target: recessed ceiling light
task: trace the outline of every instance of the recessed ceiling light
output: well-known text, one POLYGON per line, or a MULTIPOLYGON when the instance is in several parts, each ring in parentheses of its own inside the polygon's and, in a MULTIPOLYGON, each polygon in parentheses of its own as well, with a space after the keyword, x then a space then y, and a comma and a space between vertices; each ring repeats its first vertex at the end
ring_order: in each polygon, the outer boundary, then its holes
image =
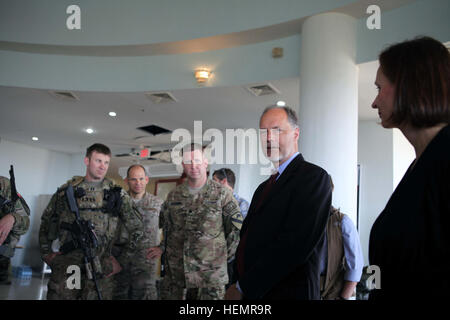
POLYGON ((282 100, 278 101, 277 101, 276 105, 280 107, 282 107, 286 106, 286 102, 284 101, 280 101, 282 100))
POLYGON ((34 141, 38 141, 39 140, 38 137, 33 136, 32 139, 34 141))
POLYGON ((117 115, 117 113, 112 111, 110 113, 109 111, 109 116, 114 117, 118 116, 117 115))
POLYGON ((89 129, 86 129, 86 132, 89 134, 91 134, 95 131, 91 128, 87 128, 89 129))

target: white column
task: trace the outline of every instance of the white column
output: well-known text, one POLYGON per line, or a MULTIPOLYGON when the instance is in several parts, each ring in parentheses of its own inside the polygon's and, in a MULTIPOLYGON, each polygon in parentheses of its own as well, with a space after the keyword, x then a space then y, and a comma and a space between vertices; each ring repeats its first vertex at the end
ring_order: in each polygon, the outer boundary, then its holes
POLYGON ((305 160, 321 166, 332 176, 335 187, 333 195, 333 205, 350 216, 356 225, 357 203, 357 140, 358 112, 357 105, 358 89, 357 85, 358 71, 355 61, 356 49, 356 19, 346 15, 337 13, 325 13, 306 19, 302 27, 300 65, 300 95, 299 118, 300 128, 299 151, 304 155, 305 160))

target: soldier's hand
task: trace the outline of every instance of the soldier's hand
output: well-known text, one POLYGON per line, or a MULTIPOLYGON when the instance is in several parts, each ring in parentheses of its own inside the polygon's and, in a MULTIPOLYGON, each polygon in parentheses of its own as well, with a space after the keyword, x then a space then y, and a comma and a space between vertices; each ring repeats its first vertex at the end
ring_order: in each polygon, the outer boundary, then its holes
POLYGON ((110 257, 112 264, 113 269, 111 273, 105 276, 107 277, 107 278, 112 276, 117 273, 119 273, 122 269, 122 268, 118 261, 112 256, 110 256, 110 257))
POLYGON ((159 258, 162 254, 162 251, 160 247, 156 246, 156 247, 149 248, 146 255, 147 259, 155 259, 159 258))
POLYGON ((4 241, 5 241, 15 222, 15 218, 11 214, 7 214, 2 218, 0 220, 0 245, 2 245, 4 241))
POLYGON ((61 252, 55 252, 51 253, 43 257, 43 259, 46 264, 50 266, 51 265, 51 261, 56 257, 54 256, 61 254, 61 252))

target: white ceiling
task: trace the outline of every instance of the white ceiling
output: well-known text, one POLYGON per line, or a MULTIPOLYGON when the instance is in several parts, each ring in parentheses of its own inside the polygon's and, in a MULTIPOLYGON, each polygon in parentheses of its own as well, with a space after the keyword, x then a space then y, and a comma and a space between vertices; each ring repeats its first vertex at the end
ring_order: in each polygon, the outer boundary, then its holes
MULTIPOLYGON (((192 132, 194 120, 203 120, 203 130, 210 128, 226 129, 258 127, 258 117, 264 108, 275 103, 279 100, 284 100, 290 106, 298 111, 299 91, 300 84, 298 78, 269 81, 280 93, 275 95, 256 97, 249 93, 244 86, 224 87, 200 87, 196 89, 176 90, 169 92, 177 99, 176 103, 154 104, 145 96, 144 92, 125 93, 97 92, 74 92, 79 101, 65 101, 52 96, 48 91, 28 88, 0 87, 0 138, 25 144, 68 153, 84 153, 87 146, 95 142, 106 143, 112 150, 113 154, 129 152, 133 147, 138 148, 145 146, 162 147, 173 145, 170 140, 170 134, 154 137, 135 128, 153 124, 172 130, 179 128, 185 128, 192 132), (88 126, 96 130, 91 136, 84 131, 88 126), (108 116, 109 111, 116 111, 117 117, 113 118, 108 116), (31 141, 32 136, 38 136, 40 141, 31 141)), ((46 54, 57 54, 98 56, 141 56, 208 51, 282 38, 300 32, 303 19, 298 19, 277 25, 225 35, 220 35, 206 38, 148 45, 119 47, 107 46, 54 46, 0 41, 0 49, 5 50, 46 54)), ((359 120, 374 120, 378 118, 377 112, 370 107, 376 93, 374 82, 378 61, 359 64, 358 111, 359 120)), ((371 0, 361 0, 336 10, 360 19, 371 0)), ((378 0, 377 4, 385 12, 412 2, 414 0, 378 0)), ((112 158, 116 167, 125 166, 129 164, 131 158, 112 158)))
POLYGON ((177 101, 173 103, 155 104, 141 92, 130 93, 74 92, 79 101, 66 101, 58 99, 45 90, 4 87, 0 87, 0 137, 13 141, 40 146, 48 149, 72 153, 85 151, 86 146, 96 141, 103 142, 111 147, 114 153, 125 152, 131 148, 143 145, 158 146, 170 144, 170 135, 152 136, 135 128, 153 124, 172 130, 184 127, 192 132, 194 120, 203 120, 203 130, 210 128, 224 129, 229 128, 245 128, 256 127, 258 116, 265 107, 273 104, 281 98, 294 107, 298 108, 298 79, 285 79, 271 82, 274 87, 280 90, 281 94, 267 96, 255 97, 243 87, 213 87, 170 91, 177 101), (88 126, 96 130, 91 136, 84 131, 88 126), (107 115, 111 111, 115 111, 118 115, 114 118, 107 115), (40 138, 36 143, 30 140, 33 135, 40 138))
MULTIPOLYGON (((0 41, 0 48, 3 50, 43 54, 52 54, 88 56, 145 56, 171 54, 183 54, 197 52, 204 52, 268 41, 285 37, 300 33, 302 28, 302 25, 306 17, 301 18, 274 25, 238 32, 194 39, 171 42, 166 42, 149 44, 120 46, 114 45, 87 46, 61 45, 50 45, 38 43, 26 43, 6 41, 0 41)), ((348 4, 348 5, 325 12, 339 12, 359 19, 366 16, 368 6, 374 4, 374 0, 359 0, 348 4)), ((376 3, 383 13, 411 3, 416 0, 377 0, 376 3)))
MULTIPOLYGON (((95 142, 107 143, 115 154, 129 152, 132 147, 153 146, 167 146, 171 144, 170 135, 152 136, 135 128, 153 124, 172 130, 184 128, 192 132, 194 120, 202 120, 203 130, 210 128, 224 129, 245 128, 257 128, 259 116, 264 108, 275 103, 279 100, 284 100, 290 106, 298 111, 299 91, 299 78, 269 81, 281 93, 272 95, 256 97, 247 91, 244 86, 226 87, 204 87, 192 89, 170 91, 178 101, 173 103, 155 104, 146 97, 143 92, 127 93, 83 92, 74 92, 79 101, 66 101, 55 97, 45 90, 8 87, 0 87, 0 137, 12 141, 59 151, 71 153, 83 152, 87 146, 95 142), (96 130, 91 136, 84 131, 88 126, 96 130), (114 118, 107 115, 111 111, 115 111, 118 115, 114 118), (32 136, 39 136, 39 141, 31 141, 32 136)), ((377 119, 377 114, 370 106, 376 94, 374 80, 378 62, 372 62, 359 65, 359 120, 377 119)))
MULTIPOLYGON (((280 93, 275 95, 256 97, 249 93, 243 86, 225 87, 202 87, 191 89, 170 91, 178 102, 165 104, 154 104, 145 96, 144 92, 124 93, 112 92, 74 92, 79 101, 65 101, 52 96, 48 91, 28 88, 0 87, 0 138, 57 151, 72 153, 84 152, 86 147, 95 142, 101 142, 109 145, 114 154, 129 152, 132 147, 138 148, 144 146, 163 147, 175 144, 170 142, 170 134, 154 137, 135 128, 153 124, 172 130, 184 127, 192 132, 194 120, 203 120, 203 130, 210 128, 224 129, 257 127, 259 116, 264 108, 275 103, 279 100, 284 100, 290 106, 298 111, 299 91, 299 78, 269 81, 280 93), (89 126, 96 131, 91 136, 84 131, 89 126), (112 118, 107 115, 111 111, 115 111, 118 117, 112 118), (38 136, 40 141, 31 141, 32 136, 38 136)), ((131 55, 144 55, 186 52, 197 52, 200 47, 204 50, 217 50, 218 48, 238 46, 243 44, 270 40, 297 33, 301 30, 302 18, 277 25, 227 35, 147 46, 137 46, 135 51, 131 50, 131 55)), ((377 92, 373 84, 378 62, 370 62, 359 65, 359 86, 358 90, 359 120, 377 119, 377 113, 370 106, 377 92)), ((81 55, 107 55, 111 48, 105 47, 103 51, 99 48, 54 46, 31 45, 0 42, 0 47, 7 50, 43 53, 81 55)), ((361 0, 341 8, 337 11, 359 18, 365 13, 365 9, 372 0, 361 0)), ((377 3, 385 12, 413 1, 411 0, 379 0, 377 3)), ((121 49, 111 55, 123 55, 121 49)))

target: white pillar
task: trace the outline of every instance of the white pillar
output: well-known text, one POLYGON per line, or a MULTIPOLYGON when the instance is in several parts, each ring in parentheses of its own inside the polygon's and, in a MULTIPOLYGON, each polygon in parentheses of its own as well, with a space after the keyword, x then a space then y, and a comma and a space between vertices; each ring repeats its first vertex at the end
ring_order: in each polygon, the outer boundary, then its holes
POLYGON ((299 118, 300 128, 299 151, 304 155, 305 160, 321 166, 332 176, 335 187, 333 194, 333 205, 350 216, 356 225, 357 205, 357 140, 358 112, 357 105, 358 89, 357 85, 358 71, 355 61, 356 49, 356 20, 349 16, 338 13, 326 13, 307 18, 304 23, 302 29, 300 65, 300 95, 299 118))

